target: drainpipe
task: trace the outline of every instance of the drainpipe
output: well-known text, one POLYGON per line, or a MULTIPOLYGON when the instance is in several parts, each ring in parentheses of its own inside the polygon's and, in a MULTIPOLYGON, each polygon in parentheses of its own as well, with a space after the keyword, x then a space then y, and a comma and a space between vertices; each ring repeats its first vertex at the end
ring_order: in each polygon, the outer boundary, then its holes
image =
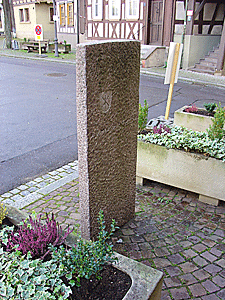
POLYGON ((79 44, 79 30, 80 32, 79 27, 79 0, 77 0, 77 44, 79 44))
MULTIPOLYGON (((181 43, 184 44, 184 40, 186 31, 187 17, 187 4, 188 0, 185 0, 185 12, 184 25, 181 39, 181 43)), ((180 68, 182 68, 183 58, 184 50, 184 46, 183 46, 181 58, 180 68)))
POLYGON ((56 11, 56 2, 57 1, 53 0, 53 4, 54 16, 54 28, 55 36, 54 40, 55 46, 55 57, 59 57, 58 50, 58 46, 57 31, 57 26, 56 11))

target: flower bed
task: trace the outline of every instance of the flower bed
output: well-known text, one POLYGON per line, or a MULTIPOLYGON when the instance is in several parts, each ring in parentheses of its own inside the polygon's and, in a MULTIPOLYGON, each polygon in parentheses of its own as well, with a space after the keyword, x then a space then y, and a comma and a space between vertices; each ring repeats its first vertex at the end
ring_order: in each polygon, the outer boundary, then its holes
MULTIPOLYGON (((3 245, 0 249, 0 295, 5 299, 13 299, 14 295, 18 299, 50 299, 99 299, 102 293, 105 299, 110 299, 116 295, 114 299, 156 299, 160 299, 162 283, 162 272, 153 269, 115 253, 112 250, 112 246, 104 243, 109 236, 104 229, 104 221, 102 224, 102 215, 99 215, 100 222, 103 230, 100 230, 99 236, 96 242, 85 242, 79 239, 73 234, 67 235, 66 245, 58 248, 50 247, 51 251, 51 255, 47 261, 36 258, 34 253, 29 252, 23 255, 19 250, 7 252, 6 247, 11 235, 9 226, 0 231, 0 246, 3 245), (82 285, 90 285, 90 279, 95 283, 94 278, 88 275, 95 274, 104 276, 105 268, 102 273, 101 269, 102 263, 113 261, 113 257, 116 259, 112 267, 117 269, 112 273, 116 273, 116 278, 121 273, 131 278, 133 283, 128 291, 123 289, 123 296, 118 294, 120 287, 116 285, 113 286, 112 294, 107 298, 108 291, 108 287, 101 286, 100 290, 100 294, 92 298, 92 292, 86 292, 83 295, 81 291, 82 285), (88 279, 89 283, 84 283, 84 276, 88 279), (105 296, 102 292, 106 292, 105 296)), ((7 216, 10 221, 17 225, 28 216, 13 207, 7 206, 7 216)), ((25 223, 25 230, 33 230, 34 224, 25 223)), ((97 277, 97 285, 101 284, 97 277)), ((13 245, 17 248, 20 244, 20 240, 18 245, 13 245)), ((109 273, 106 274, 108 280, 109 273)), ((114 226, 112 222, 112 230, 114 226)), ((40 232, 39 228, 36 232, 40 232)), ((17 235, 17 243, 19 238, 17 235)), ((108 281, 109 285, 113 285, 108 281)), ((21 237, 24 233, 19 235, 21 237)))
POLYGON ((219 200, 225 201, 225 140, 211 140, 205 132, 197 132, 177 126, 170 128, 170 132, 163 131, 159 133, 150 132, 146 134, 142 134, 138 135, 137 168, 137 182, 143 184, 143 178, 145 178, 194 192, 200 195, 199 200, 212 204, 218 205, 219 200))

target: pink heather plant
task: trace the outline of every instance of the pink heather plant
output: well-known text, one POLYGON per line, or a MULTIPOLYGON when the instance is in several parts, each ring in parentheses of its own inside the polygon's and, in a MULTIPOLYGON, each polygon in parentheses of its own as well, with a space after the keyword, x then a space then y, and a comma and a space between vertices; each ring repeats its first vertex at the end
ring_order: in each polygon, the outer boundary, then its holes
POLYGON ((27 221, 23 221, 23 224, 18 226, 18 230, 12 233, 8 240, 7 246, 7 250, 11 251, 13 247, 16 250, 21 251, 23 255, 27 254, 30 251, 32 258, 37 258, 41 257, 43 259, 49 252, 48 247, 50 244, 54 246, 62 245, 66 238, 73 230, 69 230, 69 227, 63 235, 61 226, 55 221, 53 212, 51 220, 46 212, 46 216, 45 225, 41 218, 40 214, 37 219, 33 219, 30 215, 27 221))
POLYGON ((198 109, 195 104, 191 104, 193 105, 190 107, 188 107, 183 111, 191 113, 199 111, 198 110, 198 109))
POLYGON ((168 126, 160 124, 160 125, 159 127, 155 126, 153 128, 153 133, 156 134, 160 134, 160 136, 163 132, 168 133, 172 132, 171 131, 171 130, 168 126))

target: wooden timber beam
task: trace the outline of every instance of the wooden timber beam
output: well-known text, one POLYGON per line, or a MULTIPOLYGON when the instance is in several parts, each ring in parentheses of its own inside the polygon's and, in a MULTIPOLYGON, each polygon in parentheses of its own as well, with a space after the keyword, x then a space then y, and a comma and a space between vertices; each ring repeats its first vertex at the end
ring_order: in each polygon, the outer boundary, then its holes
POLYGON ((202 0, 202 1, 194 13, 193 17, 194 21, 195 19, 203 8, 205 4, 207 1, 208 0, 202 0))
POLYGON ((218 55, 217 68, 216 66, 217 71, 221 71, 223 69, 225 56, 225 18, 224 20, 223 29, 220 42, 219 51, 218 55))
MULTIPOLYGON (((186 31, 186 35, 192 35, 193 33, 194 19, 194 15, 192 15, 190 21, 188 18, 187 22, 186 31)), ((188 5, 187 10, 190 11, 194 12, 195 10, 195 8, 196 0, 189 0, 188 3, 188 5)))
POLYGON ((217 15, 218 9, 220 5, 218 2, 216 5, 212 19, 210 23, 210 26, 208 30, 208 34, 211 34, 213 27, 215 23, 215 20, 217 15))

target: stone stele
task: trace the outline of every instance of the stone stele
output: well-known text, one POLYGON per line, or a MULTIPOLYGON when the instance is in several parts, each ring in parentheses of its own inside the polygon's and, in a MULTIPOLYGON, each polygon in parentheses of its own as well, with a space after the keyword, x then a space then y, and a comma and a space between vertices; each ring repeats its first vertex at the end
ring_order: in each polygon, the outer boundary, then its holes
POLYGON ((103 210, 107 228, 111 225, 112 218, 116 220, 117 226, 121 226, 134 217, 135 211, 136 167, 138 119, 140 63, 140 45, 138 41, 117 40, 86 43, 77 46, 76 78, 77 120, 79 174, 79 180, 81 220, 81 236, 86 239, 92 239, 97 235, 99 227, 98 222, 99 211, 103 210))

